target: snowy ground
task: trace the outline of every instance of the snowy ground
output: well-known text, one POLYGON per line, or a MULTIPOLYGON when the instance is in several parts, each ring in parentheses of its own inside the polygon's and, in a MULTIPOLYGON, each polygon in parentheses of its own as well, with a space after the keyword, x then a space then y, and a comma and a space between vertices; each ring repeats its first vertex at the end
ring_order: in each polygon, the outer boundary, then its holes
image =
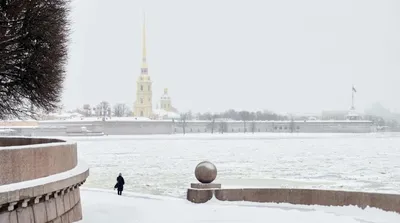
POLYGON ((84 186, 97 188, 110 189, 114 186, 117 174, 121 171, 125 178, 127 190, 148 194, 156 194, 183 198, 190 183, 197 181, 194 177, 194 168, 201 160, 209 160, 215 163, 218 169, 218 180, 226 187, 233 186, 257 186, 322 188, 388 192, 400 194, 400 134, 387 133, 373 134, 273 134, 217 134, 185 135, 127 136, 113 136, 78 138, 67 138, 78 142, 79 156, 90 165, 90 177, 84 186))
POLYGON ((170 198, 166 197, 135 194, 126 192, 121 196, 117 196, 115 192, 90 189, 82 189, 81 193, 84 218, 80 223, 108 223, 112 222, 125 223, 154 223, 158 222, 191 223, 253 223, 257 222, 284 223, 354 223, 396 223, 400 222, 400 215, 371 208, 363 210, 356 207, 332 207, 310 206, 283 204, 266 204, 243 202, 222 202, 213 200, 205 204, 193 204, 183 199, 170 198))
POLYGON ((252 222, 307 223, 333 222, 350 223, 356 222, 369 223, 400 223, 400 215, 375 209, 362 210, 355 207, 330 207, 249 203, 243 202, 233 203, 214 201, 200 205, 192 204, 184 199, 188 185, 196 181, 194 177, 194 168, 201 160, 209 160, 215 163, 218 169, 218 180, 225 187, 290 187, 321 188, 389 192, 400 193, 400 134, 383 133, 385 134, 260 134, 188 135, 136 136, 112 136, 81 138, 68 138, 68 140, 77 141, 79 149, 79 158, 85 160, 90 165, 90 175, 84 187, 110 189, 114 186, 117 174, 122 171, 126 182, 124 197, 117 196, 114 191, 87 189, 81 191, 84 216, 82 223, 137 222, 145 223, 164 222, 204 223, 208 222, 219 223, 223 222, 248 223, 252 222), (135 191, 134 195, 125 191, 135 191))

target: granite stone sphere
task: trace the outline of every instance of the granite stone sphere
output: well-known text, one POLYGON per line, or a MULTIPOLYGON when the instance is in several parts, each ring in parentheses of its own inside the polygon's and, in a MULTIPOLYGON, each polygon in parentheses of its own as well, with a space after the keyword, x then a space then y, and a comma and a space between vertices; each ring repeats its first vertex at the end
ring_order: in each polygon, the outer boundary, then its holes
POLYGON ((195 169, 195 176, 199 182, 206 184, 211 183, 216 179, 217 174, 217 170, 216 166, 212 163, 208 161, 203 161, 198 164, 195 169))

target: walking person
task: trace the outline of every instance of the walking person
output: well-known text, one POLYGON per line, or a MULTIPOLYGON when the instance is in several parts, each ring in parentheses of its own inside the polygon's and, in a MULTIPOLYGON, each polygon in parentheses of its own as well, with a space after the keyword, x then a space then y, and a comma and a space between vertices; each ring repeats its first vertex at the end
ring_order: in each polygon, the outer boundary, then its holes
POLYGON ((124 178, 123 179, 121 172, 117 178, 117 182, 114 187, 114 189, 117 189, 118 193, 118 195, 122 195, 123 187, 125 183, 124 178))

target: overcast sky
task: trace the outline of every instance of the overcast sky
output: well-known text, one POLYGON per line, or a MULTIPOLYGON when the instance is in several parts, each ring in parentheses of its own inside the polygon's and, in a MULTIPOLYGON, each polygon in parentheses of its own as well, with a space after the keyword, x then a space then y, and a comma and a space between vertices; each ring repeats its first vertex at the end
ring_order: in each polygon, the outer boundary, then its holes
POLYGON ((75 0, 72 5, 72 30, 68 69, 65 85, 63 103, 69 109, 79 107, 86 103, 94 105, 103 100, 113 103, 122 102, 133 106, 136 89, 136 80, 140 72, 142 11, 146 10, 148 62, 149 74, 153 81, 153 105, 157 102, 165 87, 169 88, 173 106, 182 111, 222 111, 230 108, 251 110, 267 109, 279 112, 318 112, 322 110, 347 110, 351 104, 351 87, 354 82, 357 90, 356 106, 361 112, 377 100, 390 109, 400 111, 400 1, 396 0, 333 0, 203 0, 199 1, 183 0, 148 0, 144 1, 122 0, 75 0))

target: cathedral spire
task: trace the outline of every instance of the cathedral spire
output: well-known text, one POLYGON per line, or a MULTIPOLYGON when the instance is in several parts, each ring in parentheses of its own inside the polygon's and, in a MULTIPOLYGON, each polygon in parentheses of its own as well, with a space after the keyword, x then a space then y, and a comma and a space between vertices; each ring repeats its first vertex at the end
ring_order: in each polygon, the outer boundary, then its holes
POLYGON ((151 118, 153 117, 152 92, 152 82, 150 77, 148 74, 148 70, 146 50, 146 27, 145 16, 143 12, 142 40, 142 56, 141 73, 137 80, 136 85, 137 83, 136 92, 136 100, 134 106, 134 115, 140 117, 144 117, 151 118))
POLYGON ((145 13, 143 13, 143 19, 142 36, 142 64, 141 73, 144 74, 148 74, 147 60, 146 43, 146 28, 145 13))

